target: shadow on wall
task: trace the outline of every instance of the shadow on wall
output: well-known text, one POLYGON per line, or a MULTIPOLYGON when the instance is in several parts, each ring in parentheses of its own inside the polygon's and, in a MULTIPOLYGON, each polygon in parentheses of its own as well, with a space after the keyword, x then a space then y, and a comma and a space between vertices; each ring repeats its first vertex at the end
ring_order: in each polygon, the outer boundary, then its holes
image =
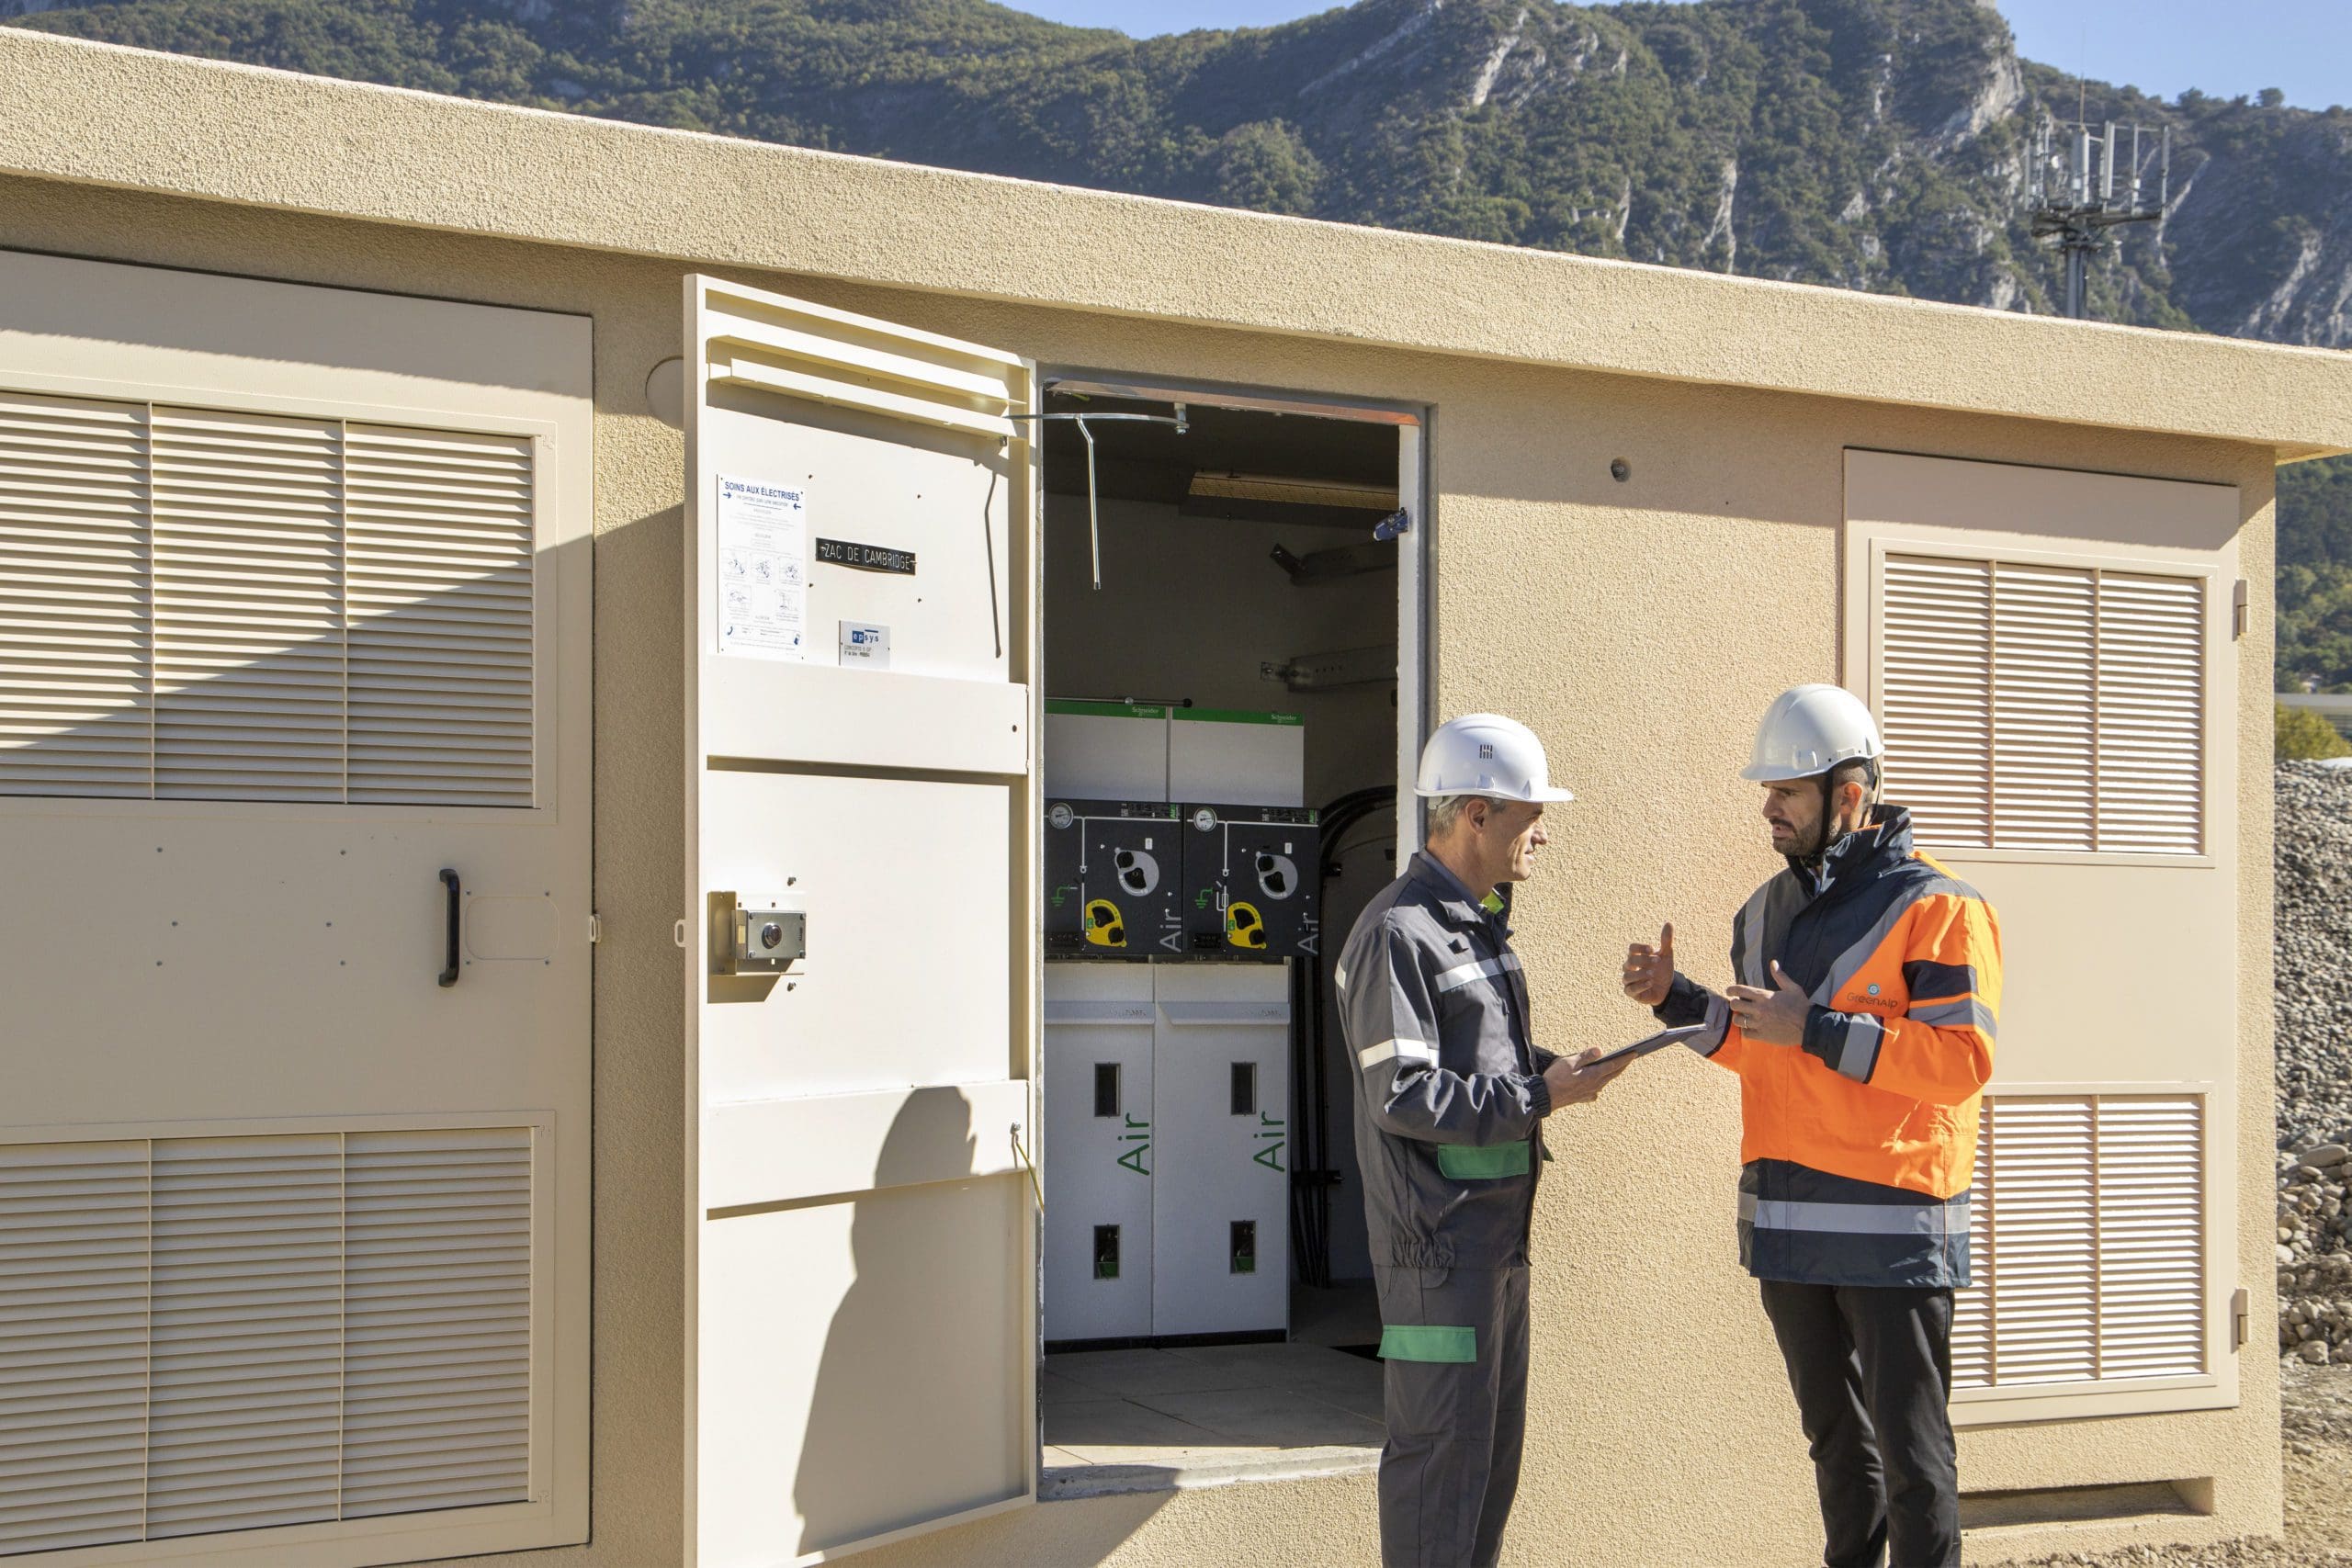
MULTIPOLYGON (((848 1201, 848 1278, 817 1354, 794 1488, 800 1552, 814 1552, 1022 1495, 1037 1436, 1025 1358, 1035 1352, 1027 1336, 1007 1345, 1006 1324, 1025 1321, 1022 1298, 1035 1286, 1020 1236, 1033 1220, 1026 1172, 958 1178, 979 1164, 979 1139, 996 1129, 975 1127, 971 1101, 945 1088, 914 1095, 893 1122, 876 1159, 872 1190, 848 1201)), ((1085 1546, 1074 1539, 1045 1549, 1037 1533, 1078 1521, 1075 1515, 1041 1527, 1034 1513, 1013 1513, 1002 1561, 1100 1562, 1160 1505, 1152 1500, 1084 1518, 1085 1546)), ((808 1284, 813 1294, 826 1291, 824 1255, 837 1247, 839 1201, 825 1201, 775 1215, 768 1246, 802 1234, 813 1244, 808 1284)), ((973 1527, 905 1543, 909 1561, 974 1562, 999 1559, 975 1540, 1004 1526, 984 1520, 973 1527)), ((788 1333, 789 1304, 779 1305, 777 1330, 788 1333)))

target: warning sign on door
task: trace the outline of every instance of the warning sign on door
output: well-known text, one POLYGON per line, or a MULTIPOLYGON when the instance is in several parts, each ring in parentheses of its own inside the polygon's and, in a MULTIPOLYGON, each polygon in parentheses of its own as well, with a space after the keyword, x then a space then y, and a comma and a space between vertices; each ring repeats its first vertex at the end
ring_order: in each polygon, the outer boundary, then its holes
POLYGON ((805 660, 808 558, 805 491, 721 474, 717 477, 717 604, 719 651, 778 659, 805 660))

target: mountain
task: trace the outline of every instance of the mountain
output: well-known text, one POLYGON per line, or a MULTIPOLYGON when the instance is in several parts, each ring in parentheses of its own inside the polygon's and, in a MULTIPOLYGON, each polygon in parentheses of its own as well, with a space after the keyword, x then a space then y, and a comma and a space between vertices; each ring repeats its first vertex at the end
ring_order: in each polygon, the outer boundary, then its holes
MULTIPOLYGON (((2032 241, 2019 208, 2030 131, 2045 112, 2173 130, 2173 198, 2162 222, 2131 227, 2091 270, 2090 313, 2109 320, 2352 349, 2352 113, 2257 97, 2156 99, 2021 60, 1999 12, 1978 0, 1704 0, 1577 6, 1548 0, 1370 0, 1279 27, 1149 38, 1062 27, 980 0, 124 0, 103 4, 0 0, 7 25, 500 101, 993 173, 1526 245, 2038 312, 2053 310, 2057 259, 2032 241)), ((2281 638, 2281 677, 2352 683, 2352 474, 2325 465, 2282 477, 2282 563, 2314 574, 2281 638)))

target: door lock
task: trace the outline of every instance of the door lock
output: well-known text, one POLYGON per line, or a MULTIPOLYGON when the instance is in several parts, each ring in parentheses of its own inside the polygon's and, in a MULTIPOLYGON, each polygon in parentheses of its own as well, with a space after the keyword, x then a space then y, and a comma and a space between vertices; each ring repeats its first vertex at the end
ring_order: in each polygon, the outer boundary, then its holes
POLYGON ((714 932, 714 971, 723 974, 755 975, 788 973, 807 957, 805 910, 744 907, 729 895, 721 908, 722 918, 714 932))

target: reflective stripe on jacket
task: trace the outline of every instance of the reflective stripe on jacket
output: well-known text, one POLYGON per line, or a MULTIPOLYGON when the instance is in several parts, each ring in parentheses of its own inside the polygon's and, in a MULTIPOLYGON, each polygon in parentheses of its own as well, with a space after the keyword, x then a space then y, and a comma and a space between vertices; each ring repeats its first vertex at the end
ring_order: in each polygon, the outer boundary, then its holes
POLYGON ((2002 983, 1998 919, 1981 895, 1914 848, 1908 812, 1882 806, 1871 821, 1826 852, 1817 875, 1792 865, 1761 886, 1736 919, 1731 964, 1740 984, 1771 989, 1771 962, 1813 999, 1801 1045, 1782 1046, 1750 1041, 1730 1021, 1727 1003, 1679 975, 1657 1015, 1671 1024, 1705 1022, 1712 1032, 1693 1044, 1741 1077, 1743 1118, 1740 1239, 1743 1262, 1758 1278, 1821 1284, 1958 1287, 1969 1283, 1968 1208, 1982 1089, 1991 1075, 2002 983))
POLYGON ((1374 898, 1355 923, 1335 967, 1342 1032, 1355 1062, 1355 1122, 1373 1261, 1376 1266, 1420 1269, 1515 1267, 1526 1263, 1528 1232, 1543 1150, 1539 1125, 1552 1107, 1542 1072, 1553 1056, 1532 1046, 1526 985, 1500 909, 1482 907, 1450 872, 1425 853, 1415 854, 1403 875, 1374 898))

